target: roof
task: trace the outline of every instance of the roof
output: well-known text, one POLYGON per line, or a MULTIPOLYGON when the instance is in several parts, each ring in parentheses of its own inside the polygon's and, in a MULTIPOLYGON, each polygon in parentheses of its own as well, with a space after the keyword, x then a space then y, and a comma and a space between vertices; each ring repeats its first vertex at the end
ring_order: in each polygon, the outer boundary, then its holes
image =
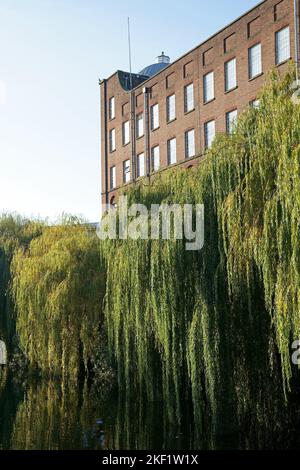
POLYGON ((165 68, 170 64, 166 63, 154 63, 144 68, 140 73, 141 75, 148 76, 149 78, 156 74, 165 68))

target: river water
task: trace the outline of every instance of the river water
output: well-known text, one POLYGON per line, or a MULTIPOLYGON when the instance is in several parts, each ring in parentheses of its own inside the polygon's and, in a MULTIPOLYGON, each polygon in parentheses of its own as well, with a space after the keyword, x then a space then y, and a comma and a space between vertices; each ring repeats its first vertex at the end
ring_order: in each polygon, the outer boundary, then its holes
POLYGON ((285 438, 267 441, 264 432, 259 440, 257 434, 252 441, 246 436, 239 434, 227 437, 213 437, 208 429, 202 429, 201 435, 192 423, 191 413, 188 405, 183 406, 183 413, 180 425, 162 403, 141 403, 135 399, 126 401, 117 396, 116 392, 97 386, 89 386, 85 383, 62 383, 56 380, 29 378, 17 380, 7 373, 0 370, 0 449, 56 450, 81 449, 112 450, 116 449, 179 450, 223 449, 282 448, 300 446, 299 431, 295 430, 285 438))

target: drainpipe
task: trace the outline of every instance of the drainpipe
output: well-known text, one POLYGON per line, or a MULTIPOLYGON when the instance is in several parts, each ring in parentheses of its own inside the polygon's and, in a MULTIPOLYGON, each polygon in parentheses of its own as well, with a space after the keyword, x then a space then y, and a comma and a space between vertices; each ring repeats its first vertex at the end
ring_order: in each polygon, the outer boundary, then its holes
POLYGON ((150 182, 150 176, 151 172, 150 163, 150 126, 149 105, 149 90, 148 86, 143 88, 144 98, 144 105, 145 127, 145 152, 146 170, 146 174, 149 179, 149 184, 150 182))
POLYGON ((295 43, 295 53, 296 73, 296 77, 297 83, 299 83, 300 71, 300 31, 299 27, 300 21, 299 23, 300 5, 300 0, 294 0, 294 23, 295 43))
POLYGON ((131 180, 134 182, 136 178, 136 166, 135 162, 136 156, 136 123, 135 102, 135 95, 134 91, 130 91, 130 113, 131 119, 130 117, 131 123, 131 180))
POLYGON ((104 167, 105 173, 105 201, 107 205, 109 203, 108 192, 108 146, 107 125, 107 81, 105 78, 103 81, 104 91, 104 102, 103 106, 104 106, 103 112, 104 124, 104 157, 105 169, 104 167))

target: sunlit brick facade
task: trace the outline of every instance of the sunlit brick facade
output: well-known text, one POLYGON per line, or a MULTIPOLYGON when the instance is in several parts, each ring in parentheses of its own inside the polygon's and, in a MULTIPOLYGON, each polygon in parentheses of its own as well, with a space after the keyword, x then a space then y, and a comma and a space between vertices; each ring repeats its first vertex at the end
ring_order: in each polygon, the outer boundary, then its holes
POLYGON ((232 132, 236 117, 250 104, 257 106, 259 93, 270 71, 275 68, 281 71, 286 70, 290 59, 297 60, 298 36, 295 32, 295 24, 298 32, 298 1, 290 0, 265 0, 225 28, 171 64, 165 64, 163 69, 149 78, 145 73, 141 75, 118 71, 107 79, 100 81, 101 103, 101 154, 102 176, 102 203, 116 203, 120 188, 146 177, 150 181, 158 171, 163 171, 171 166, 189 167, 201 162, 216 133, 232 132))

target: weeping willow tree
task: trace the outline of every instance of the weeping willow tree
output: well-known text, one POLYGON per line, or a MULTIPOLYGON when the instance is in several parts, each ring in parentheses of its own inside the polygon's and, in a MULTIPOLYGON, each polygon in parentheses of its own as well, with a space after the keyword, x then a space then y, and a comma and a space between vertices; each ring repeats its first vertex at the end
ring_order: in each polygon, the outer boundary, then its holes
MULTIPOLYGON (((136 186, 128 192, 130 202, 142 203, 149 207, 156 203, 200 203, 205 205, 205 245, 200 252, 186 252, 184 240, 165 240, 107 241, 101 246, 107 269, 107 288, 105 300, 105 314, 111 352, 118 369, 119 386, 127 391, 142 390, 150 400, 163 396, 169 409, 169 418, 181 416, 181 402, 192 397, 196 424, 200 433, 208 413, 212 418, 214 431, 230 431, 245 423, 262 423, 272 428, 282 421, 281 414, 293 374, 290 356, 290 341, 299 338, 300 316, 299 304, 300 240, 299 218, 300 202, 299 168, 300 130, 300 106, 292 103, 290 88, 293 78, 289 74, 283 81, 273 76, 262 93, 260 109, 248 109, 241 117, 233 135, 218 137, 203 163, 196 169, 188 172, 172 171, 156 179, 152 186, 136 186)), ((294 366, 294 375, 300 377, 294 366)))
POLYGON ((18 343, 15 341, 15 319, 13 306, 10 295, 11 267, 11 261, 16 250, 22 246, 27 246, 30 241, 41 233, 42 223, 38 221, 31 221, 15 214, 2 214, 0 217, 0 338, 5 341, 10 350, 18 343))
POLYGON ((15 254, 12 264, 13 284, 13 295, 16 311, 16 325, 20 343, 32 367, 53 374, 61 374, 65 376, 77 377, 82 368, 87 372, 93 367, 97 351, 105 346, 101 340, 101 299, 104 283, 104 276, 99 265, 99 244, 95 233, 85 225, 72 223, 44 228, 42 235, 31 242, 27 249, 21 249, 15 254))

